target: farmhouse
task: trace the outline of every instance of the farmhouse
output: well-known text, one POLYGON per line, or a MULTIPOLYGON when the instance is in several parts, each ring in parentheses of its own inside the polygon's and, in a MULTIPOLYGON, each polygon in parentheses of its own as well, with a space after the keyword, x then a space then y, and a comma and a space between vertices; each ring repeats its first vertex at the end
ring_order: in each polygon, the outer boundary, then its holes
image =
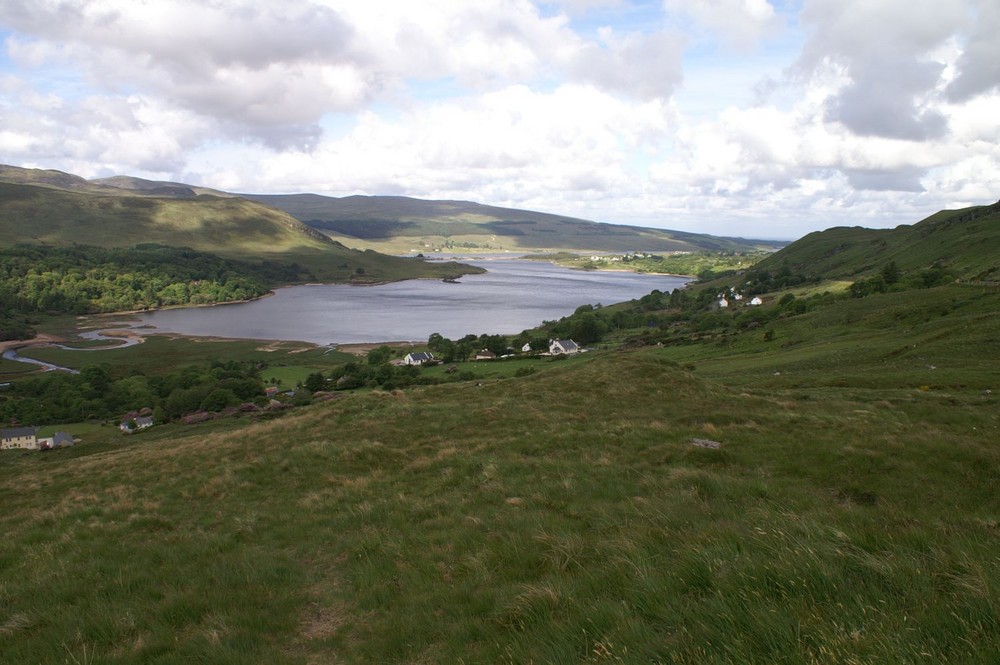
POLYGON ((492 360, 496 358, 496 354, 491 351, 487 349, 483 349, 475 353, 474 360, 492 360))
POLYGON ((580 349, 576 343, 572 340, 550 340, 549 345, 549 352, 551 355, 570 354, 575 354, 580 352, 580 349))
POLYGON ((0 433, 0 449, 5 450, 17 449, 34 450, 38 450, 37 427, 23 427, 21 428, 3 429, 0 433))
POLYGON ((73 437, 69 433, 63 432, 56 432, 53 437, 38 438, 39 450, 49 450, 61 447, 69 447, 74 445, 73 437))
POLYGON ((119 428, 122 432, 129 434, 133 433, 136 431, 152 427, 154 423, 152 416, 137 416, 139 417, 129 418, 120 423, 119 428))
POLYGON ((414 352, 406 355, 403 360, 405 365, 421 365, 434 360, 433 354, 429 352, 414 352))

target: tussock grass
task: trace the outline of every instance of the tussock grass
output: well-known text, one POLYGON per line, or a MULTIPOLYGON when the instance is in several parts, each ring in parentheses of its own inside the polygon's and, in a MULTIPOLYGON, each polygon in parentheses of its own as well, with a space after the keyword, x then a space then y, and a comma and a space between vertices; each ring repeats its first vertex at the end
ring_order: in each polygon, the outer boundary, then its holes
POLYGON ((678 662, 991 662, 1000 657, 998 583, 998 416, 974 403, 857 399, 847 390, 803 400, 786 390, 730 389, 697 376, 651 351, 608 355, 557 365, 524 379, 356 395, 234 431, 171 438, 74 459, 26 457, 4 468, 0 602, 4 657, 12 662, 61 662, 85 656, 95 662, 678 662), (718 451, 691 447, 694 436, 719 440, 718 451))

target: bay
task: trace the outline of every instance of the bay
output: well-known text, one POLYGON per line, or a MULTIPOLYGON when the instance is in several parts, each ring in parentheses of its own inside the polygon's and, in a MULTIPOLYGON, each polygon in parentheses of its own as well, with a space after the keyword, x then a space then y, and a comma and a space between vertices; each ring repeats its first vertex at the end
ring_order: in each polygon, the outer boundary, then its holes
POLYGON ((514 334, 572 313, 580 305, 612 304, 638 298, 655 289, 667 292, 683 286, 691 278, 679 276, 571 270, 544 261, 508 260, 465 261, 488 269, 486 274, 463 276, 456 284, 433 280, 412 280, 372 286, 329 285, 304 285, 277 289, 272 296, 251 302, 205 307, 162 310, 141 315, 142 325, 153 325, 157 331, 196 336, 301 341, 323 345, 391 341, 425 341, 434 331, 454 340, 468 334, 514 334))

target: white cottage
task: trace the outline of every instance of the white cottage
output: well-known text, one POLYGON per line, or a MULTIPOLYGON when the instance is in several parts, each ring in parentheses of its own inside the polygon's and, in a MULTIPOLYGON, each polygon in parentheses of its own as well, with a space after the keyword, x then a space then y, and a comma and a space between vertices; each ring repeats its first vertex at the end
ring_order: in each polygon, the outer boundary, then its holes
POLYGON ((406 355, 403 360, 405 365, 413 365, 418 366, 434 360, 433 354, 429 352, 414 352, 406 355))
POLYGON ((575 354, 580 352, 580 349, 576 343, 572 340, 550 340, 549 345, 549 352, 551 355, 570 354, 575 354))

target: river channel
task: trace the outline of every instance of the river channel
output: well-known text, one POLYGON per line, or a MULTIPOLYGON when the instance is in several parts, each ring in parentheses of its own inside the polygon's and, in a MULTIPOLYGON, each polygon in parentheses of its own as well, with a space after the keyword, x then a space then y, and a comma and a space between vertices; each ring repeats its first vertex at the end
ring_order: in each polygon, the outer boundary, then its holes
POLYGON ((452 339, 469 334, 515 334, 569 314, 583 304, 612 304, 640 297, 655 289, 668 292, 683 286, 690 277, 619 272, 570 270, 544 261, 505 260, 465 261, 488 269, 486 274, 462 276, 456 284, 433 280, 414 280, 364 287, 344 285, 305 285, 278 289, 272 296, 250 302, 206 307, 169 309, 142 314, 140 325, 153 325, 157 332, 237 338, 305 341, 322 345, 390 341, 425 341, 434 331, 452 339))

